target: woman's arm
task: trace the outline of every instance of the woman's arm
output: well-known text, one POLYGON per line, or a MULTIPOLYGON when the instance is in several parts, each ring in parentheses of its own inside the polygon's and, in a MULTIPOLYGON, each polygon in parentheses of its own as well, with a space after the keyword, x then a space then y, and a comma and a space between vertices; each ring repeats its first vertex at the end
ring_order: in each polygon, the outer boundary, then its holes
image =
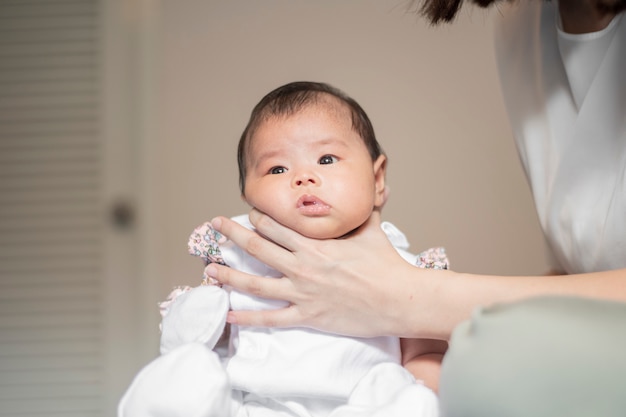
POLYGON ((476 307, 542 295, 573 295, 626 301, 626 269, 596 273, 564 276, 496 276, 463 274, 451 271, 422 269, 411 266, 399 256, 379 227, 380 217, 378 212, 374 213, 367 224, 347 239, 331 240, 318 240, 306 238, 279 224, 267 216, 253 210, 249 217, 259 232, 273 241, 268 240, 223 217, 212 220, 213 226, 253 256, 284 274, 280 279, 254 276, 211 263, 205 271, 222 283, 246 292, 264 297, 285 300, 292 304, 287 308, 267 311, 238 311, 229 313, 229 320, 238 324, 278 327, 305 326, 336 333, 357 336, 393 335, 412 338, 447 339, 455 325, 468 318, 476 307))

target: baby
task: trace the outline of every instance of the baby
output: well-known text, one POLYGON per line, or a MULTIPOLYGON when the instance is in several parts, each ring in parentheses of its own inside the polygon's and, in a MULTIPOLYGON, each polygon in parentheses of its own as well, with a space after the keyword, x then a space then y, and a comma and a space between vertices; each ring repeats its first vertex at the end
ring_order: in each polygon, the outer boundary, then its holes
MULTIPOLYGON (((355 338, 329 334, 306 328, 262 328, 231 325, 226 346, 218 342, 224 330, 228 310, 270 309, 284 307, 285 303, 256 297, 214 285, 204 285, 192 289, 188 287, 176 291, 162 307, 161 356, 145 367, 135 378, 119 405, 119 417, 178 416, 210 417, 217 416, 370 417, 437 416, 438 406, 436 394, 406 369, 420 369, 420 361, 431 361, 432 355, 432 341, 391 337, 355 338)), ((377 141, 370 120, 358 103, 336 88, 323 83, 295 82, 278 88, 266 95, 255 107, 239 142, 238 155, 241 194, 247 203, 303 235, 321 240, 346 237, 367 221, 374 210, 380 210, 386 199, 385 186, 386 158, 377 141)), ((222 237, 207 222, 192 232, 189 243, 190 252, 208 262, 216 262, 257 275, 280 277, 280 273, 259 262, 222 237)), ((404 235, 390 223, 384 221, 381 226, 401 256, 418 267, 447 268, 447 260, 441 247, 415 255, 407 251, 409 245, 404 235)), ((234 219, 249 228, 253 228, 245 215, 234 219)), ((204 284, 212 284, 205 275, 204 284)))

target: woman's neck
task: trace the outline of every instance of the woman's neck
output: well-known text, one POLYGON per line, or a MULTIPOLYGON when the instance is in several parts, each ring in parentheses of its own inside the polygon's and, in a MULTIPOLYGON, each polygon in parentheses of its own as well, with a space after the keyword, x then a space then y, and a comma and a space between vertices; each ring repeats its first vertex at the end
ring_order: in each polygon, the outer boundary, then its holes
POLYGON ((595 32, 599 31, 607 27, 616 14, 612 12, 601 12, 593 0, 559 0, 559 11, 563 30, 567 33, 576 34, 595 32))

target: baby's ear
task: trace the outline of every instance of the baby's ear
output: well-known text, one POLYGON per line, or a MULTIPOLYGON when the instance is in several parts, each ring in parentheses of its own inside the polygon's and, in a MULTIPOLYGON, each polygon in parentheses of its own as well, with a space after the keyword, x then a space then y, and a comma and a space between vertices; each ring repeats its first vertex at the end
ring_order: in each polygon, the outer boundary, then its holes
POLYGON ((383 191, 382 202, 381 204, 377 205, 378 208, 382 208, 386 203, 388 199, 390 190, 388 186, 385 186, 383 191))
POLYGON ((389 191, 386 185, 386 169, 387 159, 385 155, 380 155, 375 161, 373 166, 374 170, 375 186, 375 207, 381 208, 386 202, 388 197, 389 191))

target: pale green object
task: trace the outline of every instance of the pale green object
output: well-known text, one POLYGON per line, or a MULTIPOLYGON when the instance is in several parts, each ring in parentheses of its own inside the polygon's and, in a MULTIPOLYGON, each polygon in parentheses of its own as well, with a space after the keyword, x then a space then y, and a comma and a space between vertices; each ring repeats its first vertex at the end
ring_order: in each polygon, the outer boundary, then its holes
POLYGON ((452 334, 449 350, 443 361, 440 385, 442 417, 620 417, 626 416, 626 303, 567 297, 541 297, 510 304, 504 304, 477 310, 471 319, 459 325, 452 334))

